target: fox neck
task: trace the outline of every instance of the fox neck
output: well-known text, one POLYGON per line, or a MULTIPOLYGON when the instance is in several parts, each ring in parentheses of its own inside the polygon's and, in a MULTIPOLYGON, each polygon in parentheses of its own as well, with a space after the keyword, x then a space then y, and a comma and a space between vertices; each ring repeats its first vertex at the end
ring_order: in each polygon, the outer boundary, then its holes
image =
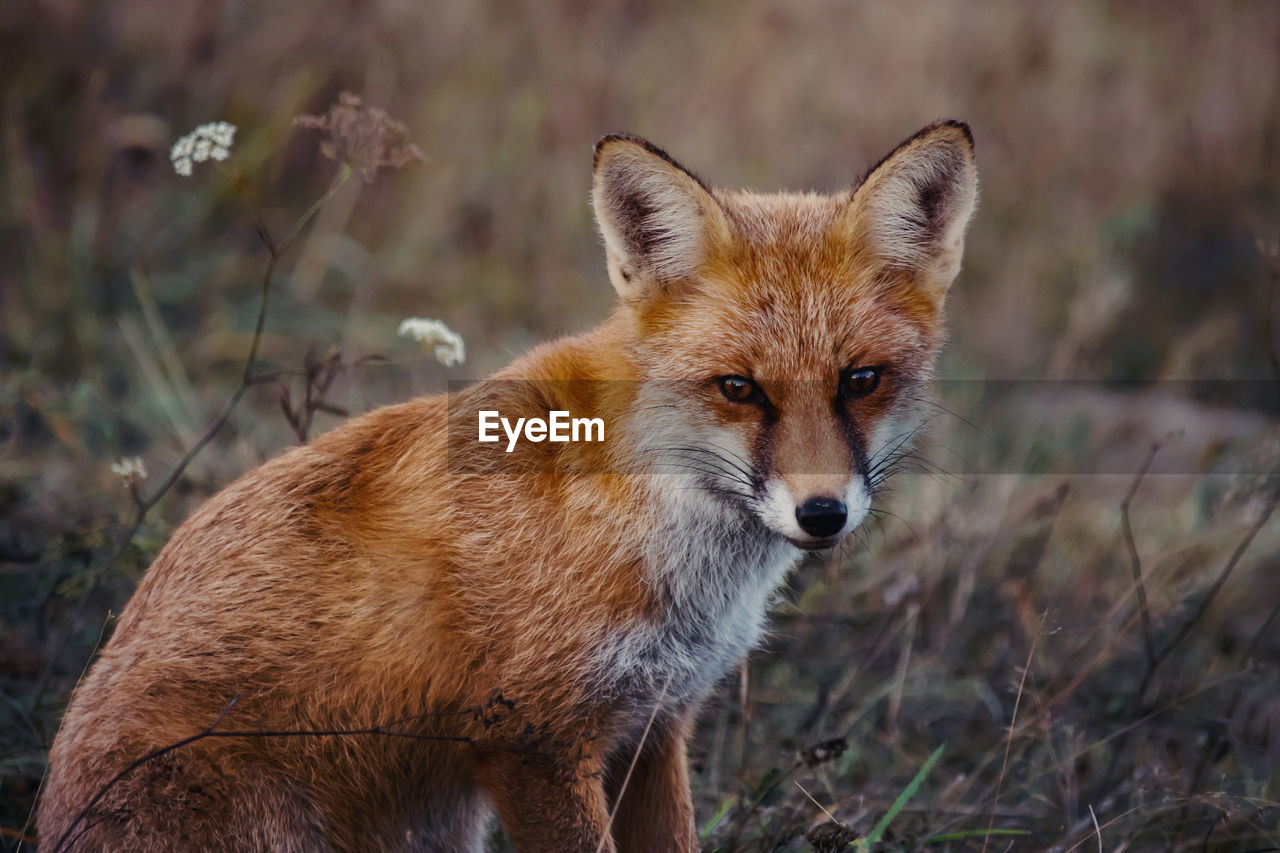
POLYGON ((617 634, 602 651, 597 663, 614 690, 638 699, 662 696, 667 704, 696 701, 758 644, 766 628, 766 612, 772 596, 803 553, 736 500, 708 488, 700 472, 684 463, 701 441, 697 424, 684 421, 679 383, 648 376, 632 334, 631 318, 618 314, 595 334, 602 336, 587 348, 593 355, 604 351, 616 377, 632 380, 613 384, 626 389, 627 401, 611 457, 632 473, 642 515, 647 519, 641 562, 654 605, 646 617, 617 634))
POLYGON ((670 475, 658 475, 649 484, 655 520, 645 541, 643 565, 653 605, 646 615, 614 631, 595 656, 596 681, 608 697, 625 697, 632 707, 643 707, 652 702, 677 708, 697 702, 759 642, 766 628, 766 612, 771 596, 799 560, 800 550, 766 530, 760 521, 672 482, 670 475))
POLYGON ((595 331, 538 349, 494 378, 546 381, 543 393, 564 394, 566 399, 542 402, 606 420, 604 443, 557 445, 559 471, 574 467, 605 474, 578 483, 605 514, 619 519, 619 535, 632 538, 628 550, 639 557, 637 568, 650 592, 647 606, 615 624, 593 658, 594 682, 605 695, 641 700, 663 696, 666 704, 696 701, 761 640, 769 598, 802 554, 739 502, 709 486, 698 470, 682 463, 691 447, 715 451, 688 410, 681 381, 653 375, 645 363, 644 338, 630 312, 623 308, 595 331))

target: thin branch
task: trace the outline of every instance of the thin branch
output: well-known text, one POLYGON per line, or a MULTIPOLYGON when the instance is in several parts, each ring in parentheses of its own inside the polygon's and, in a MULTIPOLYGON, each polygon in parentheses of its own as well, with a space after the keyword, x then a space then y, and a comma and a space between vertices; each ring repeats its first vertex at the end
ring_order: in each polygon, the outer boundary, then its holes
POLYGON ((1134 498, 1160 447, 1159 442, 1153 442, 1146 460, 1134 479, 1130 489, 1120 506, 1122 528, 1129 553, 1141 618, 1145 647, 1149 666, 1154 668, 1157 655, 1152 633, 1148 604, 1142 574, 1142 568, 1130 519, 1130 509, 1134 498))
MULTIPOLYGON (((1247 668, 1259 642, 1267 635, 1272 625, 1280 614, 1280 601, 1277 601, 1242 652, 1240 660, 1242 669, 1247 668)), ((1280 568, 1273 559, 1268 569, 1262 573, 1264 577, 1274 577, 1276 568, 1280 568)))
POLYGON ((28 844, 34 846, 37 840, 21 831, 12 829, 7 827, 0 826, 0 836, 9 839, 14 839, 19 847, 23 844, 28 844))
POLYGON ((1136 695, 1136 699, 1140 703, 1154 677, 1159 666, 1181 643, 1205 614, 1249 546, 1273 514, 1280 496, 1280 490, 1273 490, 1264 509, 1239 544, 1203 598, 1193 614, 1185 621, 1173 638, 1159 653, 1150 666, 1136 695))
POLYGON ((786 780, 805 765, 804 760, 797 760, 778 772, 769 784, 757 790, 756 794, 751 800, 747 807, 739 816, 731 836, 725 849, 733 851, 738 850, 742 835, 748 822, 772 792, 781 787, 786 780))
POLYGON ((260 304, 254 333, 239 384, 214 420, 196 443, 192 445, 167 476, 148 498, 142 499, 135 493, 136 512, 126 534, 108 559, 90 574, 63 631, 56 640, 26 704, 27 713, 34 713, 40 702, 75 629, 99 583, 125 553, 149 512, 181 478, 192 461, 226 424, 237 405, 254 381, 253 372, 264 328, 270 291, 275 271, 282 255, 310 221, 352 173, 349 165, 344 164, 325 193, 304 213, 281 243, 274 242, 264 224, 260 220, 257 229, 270 255, 262 279, 260 304))
POLYGON ((61 853, 72 845, 88 827, 73 837, 72 833, 91 811, 117 783, 141 766, 157 758, 210 735, 240 697, 238 693, 223 708, 208 727, 195 735, 164 747, 152 751, 128 765, 105 783, 76 815, 66 828, 54 846, 55 853, 61 853))
POLYGON ((66 625, 56 641, 27 701, 26 707, 27 713, 34 713, 37 709, 54 671, 70 639, 86 608, 88 601, 101 579, 117 562, 132 542, 146 516, 147 509, 139 505, 127 531, 118 543, 110 558, 91 574, 74 607, 66 625))
POLYGON ((633 755, 615 798, 615 803, 609 814, 607 822, 596 849, 596 853, 600 853, 609 838, 615 818, 635 768, 653 725, 661 709, 674 673, 671 673, 668 678, 655 702, 654 707, 634 751, 633 755))
POLYGON ((830 811, 825 807, 797 780, 792 781, 808 799, 823 812, 831 822, 838 825, 842 825, 830 811))
POLYGON ((204 739, 238 739, 272 737, 278 738, 374 736, 397 737, 416 740, 457 743, 531 756, 545 755, 542 751, 525 747, 482 741, 463 735, 428 734, 399 731, 394 727, 429 718, 468 716, 484 719, 487 726, 490 720, 484 716, 486 709, 495 704, 510 708, 514 706, 499 694, 490 699, 487 706, 471 706, 455 711, 422 713, 399 718, 388 722, 357 729, 241 730, 215 730, 240 698, 238 693, 222 709, 206 728, 188 737, 151 751, 130 763, 102 785, 66 828, 54 846, 55 853, 64 853, 72 848, 77 840, 95 824, 89 823, 73 836, 72 832, 85 820, 112 788, 136 770, 150 762, 204 739))
POLYGON ((1257 238, 1257 249, 1263 261, 1269 286, 1263 296, 1263 345, 1275 382, 1278 396, 1280 394, 1280 344, 1277 340, 1276 327, 1276 300, 1280 293, 1280 239, 1267 240, 1257 238))
MULTIPOLYGON (((1163 662, 1186 638, 1194 627, 1205 614, 1249 546, 1273 513, 1280 491, 1273 489, 1266 506, 1234 551, 1192 615, 1183 623, 1173 638, 1149 663, 1140 685, 1132 695, 1129 712, 1130 720, 1135 722, 1146 717, 1151 709, 1146 703, 1147 694, 1163 662)), ((1108 768, 1102 778, 1103 782, 1099 787, 1100 792, 1111 788, 1119 767, 1119 762, 1131 730, 1131 726, 1120 731, 1111 755, 1108 768)))
MULTIPOLYGON (((1228 745, 1226 721, 1231 720, 1235 715, 1245 692, 1246 683, 1241 682, 1236 684, 1231 701, 1227 704, 1225 711, 1210 721, 1204 747, 1187 788, 1187 794, 1192 795, 1199 786, 1200 781, 1221 750, 1228 745)), ((1273 623, 1280 614, 1280 602, 1277 602, 1239 656, 1240 672, 1247 672, 1256 647, 1263 637, 1267 635, 1273 623)), ((1270 576, 1274 572, 1264 569, 1263 576, 1270 576)), ((1268 568, 1272 570, 1276 567, 1273 560, 1268 568)))
POLYGON ((1012 711, 1002 763, 992 803, 987 830, 983 838, 982 852, 986 851, 993 828, 1002 786, 1007 770, 1009 757, 1017 723, 1017 717, 1027 678, 1043 628, 1048 610, 1041 614, 1040 622, 1029 648, 1012 711))

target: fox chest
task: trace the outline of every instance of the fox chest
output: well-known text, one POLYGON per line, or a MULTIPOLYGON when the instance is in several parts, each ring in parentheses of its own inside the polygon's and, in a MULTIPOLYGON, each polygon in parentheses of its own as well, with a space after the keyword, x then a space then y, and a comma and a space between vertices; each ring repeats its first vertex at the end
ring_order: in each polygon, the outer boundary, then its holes
POLYGON ((610 632, 594 655, 598 681, 612 698, 643 702, 661 697, 664 704, 685 704, 705 694, 759 642, 765 630, 767 610, 772 595, 799 557, 795 548, 769 539, 728 541, 720 537, 681 541, 678 533, 665 540, 649 568, 661 603, 650 617, 610 632))

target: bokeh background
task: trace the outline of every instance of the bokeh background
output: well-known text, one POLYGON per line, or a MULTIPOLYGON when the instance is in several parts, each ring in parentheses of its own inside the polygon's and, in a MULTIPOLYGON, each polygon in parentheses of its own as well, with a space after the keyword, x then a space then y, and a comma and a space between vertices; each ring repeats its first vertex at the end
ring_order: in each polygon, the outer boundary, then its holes
POLYGON ((881 849, 1280 849, 1280 621, 1280 536, 1275 519, 1280 363, 1280 4, 1269 2, 664 2, 245 2, 241 0, 5 0, 0 6, 0 823, 6 844, 20 845, 62 706, 147 564, 178 523, 209 494, 299 439, 280 402, 304 399, 307 364, 335 368, 310 435, 377 405, 481 376, 535 343, 594 325, 613 304, 588 201, 591 146, 602 133, 623 129, 652 139, 713 184, 760 189, 843 189, 905 136, 941 116, 968 120, 976 135, 983 196, 950 305, 951 338, 929 444, 856 545, 800 571, 779 604, 774 637, 709 703, 694 751, 700 829, 709 850, 842 849, 819 825, 834 821, 881 849), (250 387, 227 423, 134 531, 135 503, 110 464, 137 455, 148 468, 147 495, 194 444, 241 380, 267 257, 259 227, 279 237, 325 189, 338 167, 292 117, 323 112, 345 90, 401 119, 426 162, 343 185, 279 262, 255 372, 279 377, 250 387), (199 124, 224 119, 240 128, 230 160, 180 178, 169 165, 169 145, 199 124), (394 332, 406 316, 440 317, 467 339, 467 364, 446 370, 394 332))

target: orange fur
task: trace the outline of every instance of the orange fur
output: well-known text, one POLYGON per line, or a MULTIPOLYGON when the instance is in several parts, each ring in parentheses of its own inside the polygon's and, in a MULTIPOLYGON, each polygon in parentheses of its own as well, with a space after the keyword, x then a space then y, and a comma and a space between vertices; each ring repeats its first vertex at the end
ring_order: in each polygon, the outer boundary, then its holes
POLYGON ((762 510, 765 492, 805 498, 874 488, 872 469, 887 426, 905 419, 942 343, 941 302, 955 270, 976 187, 968 128, 942 122, 906 142, 854 190, 831 197, 714 192, 646 142, 609 136, 597 148, 595 202, 620 307, 596 331, 541 347, 466 391, 381 408, 265 464, 213 497, 175 533, 144 577, 98 661, 77 691, 52 750, 38 828, 46 850, 69 838, 77 849, 474 850, 491 808, 521 851, 696 850, 685 744, 701 699, 759 637, 768 595, 805 549, 834 543, 797 539, 762 510), (475 441, 476 413, 484 408, 530 418, 558 408, 607 423, 602 443, 483 445, 475 441), (135 758, 203 731, 224 711, 218 730, 293 734, 204 738, 137 768, 82 814, 102 785, 135 758), (862 399, 832 401, 845 370, 861 365, 884 366, 882 387, 862 399), (735 403, 716 383, 724 376, 750 377, 769 402, 735 403), (376 729, 364 734, 297 734, 376 729))

